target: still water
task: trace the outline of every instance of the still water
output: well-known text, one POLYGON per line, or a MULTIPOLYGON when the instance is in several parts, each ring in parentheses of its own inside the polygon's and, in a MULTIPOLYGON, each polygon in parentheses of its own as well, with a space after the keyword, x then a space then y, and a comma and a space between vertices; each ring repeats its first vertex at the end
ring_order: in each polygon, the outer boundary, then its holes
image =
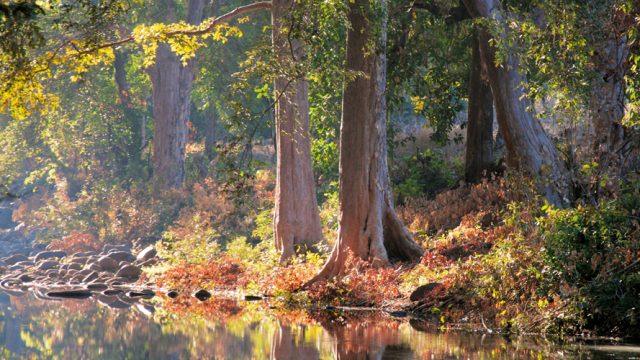
POLYGON ((560 346, 538 338, 507 339, 500 336, 451 332, 440 332, 427 324, 392 318, 382 314, 362 314, 346 318, 338 314, 310 314, 303 312, 281 312, 270 310, 263 304, 211 299, 207 302, 166 300, 162 306, 157 303, 160 299, 148 302, 133 302, 103 298, 84 300, 41 301, 28 293, 17 296, 0 293, 0 358, 5 359, 299 359, 567 359, 640 359, 640 347, 605 344, 572 344, 560 346))

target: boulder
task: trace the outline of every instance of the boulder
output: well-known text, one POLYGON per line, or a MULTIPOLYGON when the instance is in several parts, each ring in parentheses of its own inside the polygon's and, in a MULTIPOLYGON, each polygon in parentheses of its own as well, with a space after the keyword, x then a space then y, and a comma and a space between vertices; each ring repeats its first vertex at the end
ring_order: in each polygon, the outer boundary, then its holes
POLYGON ((3 206, 1 207, 0 208, 0 229, 11 229, 15 227, 17 225, 13 222, 12 217, 13 209, 9 207, 3 206))
POLYGON ((131 298, 141 297, 147 299, 154 298, 155 294, 152 290, 148 289, 142 289, 144 290, 136 291, 138 290, 129 291, 126 295, 131 298))
POLYGON ((5 264, 9 265, 13 265, 19 262, 29 260, 27 256, 23 254, 16 254, 3 259, 3 260, 5 264))
POLYGON ((35 257, 34 262, 38 262, 42 260, 54 258, 61 258, 66 256, 68 254, 64 251, 58 250, 59 251, 54 250, 50 250, 48 251, 43 251, 38 253, 35 257))
POLYGON ((137 254, 136 259, 137 260, 142 262, 147 261, 157 256, 157 252, 153 245, 149 245, 149 246, 142 250, 137 254))
POLYGON ((30 282, 34 280, 34 279, 35 278, 28 274, 25 274, 21 275, 17 278, 19 279, 23 282, 30 282))
POLYGON ((97 279, 99 275, 98 274, 98 273, 94 271, 87 275, 82 279, 82 282, 86 284, 87 283, 89 283, 97 279))
POLYGON ((82 269, 83 266, 77 263, 73 263, 73 262, 67 265, 67 267, 68 270, 74 270, 78 271, 82 269))
POLYGON ((127 279, 136 280, 139 278, 142 273, 141 269, 137 266, 133 265, 125 265, 118 270, 115 277, 119 277, 127 279))
POLYGON ((72 289, 70 290, 61 290, 51 291, 46 294, 46 295, 50 297, 69 298, 79 298, 81 299, 90 297, 92 295, 91 291, 84 289, 72 289))
POLYGON ((116 261, 119 262, 125 261, 126 262, 132 262, 136 260, 135 256, 128 252, 122 251, 113 251, 115 252, 110 252, 107 256, 116 261))
POLYGON ((103 291, 107 289, 108 289, 108 285, 104 283, 95 282, 87 285, 86 288, 93 291, 103 291))
POLYGON ((59 266, 59 262, 54 260, 46 260, 39 263, 38 268, 40 270, 46 271, 47 270, 53 269, 59 266))
POLYGON ((194 297, 201 301, 205 301, 212 297, 211 293, 206 290, 202 289, 199 290, 193 294, 193 298, 194 297))
POLYGON ((103 291, 102 294, 106 296, 110 296, 117 295, 123 292, 122 290, 118 289, 107 289, 103 291))
POLYGON ((99 272, 103 270, 103 268, 97 263, 88 263, 85 265, 85 269, 87 269, 93 272, 99 272))
POLYGON ((118 264, 119 265, 117 261, 108 256, 102 256, 97 260, 97 264, 105 271, 114 272, 118 270, 119 268, 118 264))
POLYGON ((117 251, 129 251, 130 247, 127 245, 122 244, 118 245, 112 244, 105 244, 102 249, 102 253, 107 254, 110 252, 117 251))

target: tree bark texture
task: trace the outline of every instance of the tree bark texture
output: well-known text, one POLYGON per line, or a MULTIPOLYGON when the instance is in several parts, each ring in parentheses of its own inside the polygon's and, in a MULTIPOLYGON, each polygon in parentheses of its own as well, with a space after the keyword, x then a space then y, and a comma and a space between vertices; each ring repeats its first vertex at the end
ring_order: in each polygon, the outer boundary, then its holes
MULTIPOLYGON (((479 29, 480 54, 487 67, 499 125, 507 148, 507 163, 512 167, 523 171, 536 179, 540 191, 550 203, 560 207, 566 206, 570 202, 571 194, 569 183, 568 172, 551 139, 545 132, 541 124, 530 112, 532 108, 532 103, 527 97, 522 86, 526 82, 526 78, 519 70, 519 58, 514 54, 510 54, 500 65, 496 65, 496 50, 490 43, 491 36, 486 29, 479 29)), ((462 0, 472 16, 492 19, 499 24, 505 24, 502 6, 499 0, 462 0)), ((501 36, 507 36, 504 32, 501 36)))
POLYGON ((592 59, 596 73, 591 89, 590 110, 593 134, 593 144, 596 160, 606 167, 620 165, 615 163, 616 153, 624 142, 624 127, 622 123, 625 113, 625 76, 628 70, 629 63, 630 49, 626 35, 614 29, 607 29, 610 33, 605 42, 595 50, 592 59))
MULTIPOLYGON (((155 129, 153 143, 154 182, 157 190, 182 187, 185 179, 185 152, 187 133, 187 121, 189 120, 191 103, 190 98, 196 65, 195 59, 189 60, 186 66, 182 66, 180 59, 174 54, 166 44, 160 44, 157 50, 155 64, 149 71, 152 84, 153 102, 153 112, 155 123, 155 129)), ((199 24, 202 20, 205 0, 190 0, 188 3, 187 22, 191 24, 199 24)), ((168 22, 176 22, 175 7, 172 1, 167 1, 166 12, 168 22)))
POLYGON ((373 5, 367 0, 357 0, 350 5, 348 17, 351 25, 347 35, 346 69, 363 73, 344 87, 340 147, 340 199, 339 234, 336 244, 328 261, 315 279, 343 274, 350 255, 369 261, 374 266, 388 265, 391 258, 413 262, 421 257, 423 251, 413 240, 411 235, 401 222, 393 207, 388 175, 386 139, 386 56, 385 52, 386 36, 386 2, 382 0, 373 5))
POLYGON ((479 181, 493 166, 493 97, 490 88, 486 66, 481 59, 478 39, 475 35, 472 44, 472 61, 470 69, 467 132, 465 162, 465 177, 466 181, 471 183, 479 181))
MULTIPOLYGON (((303 250, 312 246, 322 239, 322 230, 316 196, 311 157, 311 147, 309 127, 309 118, 308 81, 303 78, 291 78, 283 75, 276 79, 274 89, 277 100, 275 114, 277 161, 274 222, 274 233, 276 248, 280 251, 282 262, 294 255, 297 249, 303 250)), ((284 67, 290 68, 304 56, 304 46, 300 40, 289 36, 289 12, 294 6, 293 0, 274 0, 272 4, 273 48, 279 62, 284 67)))

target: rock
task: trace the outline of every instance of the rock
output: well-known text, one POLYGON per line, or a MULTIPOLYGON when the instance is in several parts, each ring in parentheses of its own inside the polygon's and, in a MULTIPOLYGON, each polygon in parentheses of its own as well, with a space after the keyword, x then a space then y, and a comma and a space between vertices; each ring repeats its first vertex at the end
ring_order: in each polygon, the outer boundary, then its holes
POLYGON ((95 282, 87 285, 86 288, 93 291, 102 291, 108 289, 108 285, 104 283, 101 283, 95 282))
POLYGON ((28 257, 23 254, 15 254, 4 259, 5 264, 9 265, 13 265, 19 262, 29 260, 28 257))
POLYGON ((122 293, 123 291, 119 289, 107 289, 102 292, 103 295, 110 296, 116 295, 122 293))
POLYGON ((24 260, 26 261, 21 261, 15 264, 21 266, 25 268, 34 265, 34 262, 29 260, 24 260))
POLYGON ((18 272, 23 271, 25 267, 23 265, 15 264, 13 265, 11 265, 8 269, 9 271, 18 272))
POLYGON ((152 317, 155 311, 155 309, 152 305, 143 303, 138 303, 135 305, 137 310, 141 312, 144 316, 148 317, 152 317))
POLYGON ((85 269, 87 269, 93 272, 99 272, 103 270, 101 266, 97 263, 86 263, 89 265, 85 265, 85 269))
POLYGON ((170 290, 168 291, 167 291, 166 295, 170 298, 174 299, 178 297, 179 295, 178 291, 174 290, 170 290))
POLYGON ((105 296, 103 295, 98 297, 98 302, 103 305, 113 309, 121 309, 128 308, 132 305, 130 304, 122 301, 118 298, 114 296, 105 296))
POLYGON ((59 262, 54 260, 46 260, 39 263, 38 268, 39 270, 43 270, 44 271, 49 270, 55 268, 59 266, 59 262))
POLYGON ((67 265, 67 267, 68 270, 74 270, 78 271, 82 269, 83 266, 77 263, 73 263, 73 262, 67 265))
POLYGON ((154 298, 155 294, 152 290, 148 289, 143 289, 145 290, 137 291, 129 291, 126 295, 131 298, 141 297, 147 299, 154 298))
POLYGON ((145 267, 155 265, 158 261, 158 259, 157 258, 153 258, 146 261, 139 263, 140 268, 141 267, 145 267))
POLYGON ((157 256, 157 252, 153 245, 149 245, 149 246, 139 252, 136 257, 137 260, 142 262, 147 261, 157 256))
POLYGON ((116 251, 108 254, 107 256, 118 262, 122 262, 123 261, 128 262, 132 262, 136 260, 135 256, 128 252, 122 251, 116 251))
POLYGON ((66 256, 67 254, 65 251, 61 251, 51 250, 49 251, 43 251, 38 253, 35 257, 34 262, 38 262, 42 260, 54 258, 61 258, 66 256))
POLYGON ((84 289, 74 289, 72 290, 65 290, 51 291, 46 294, 46 295, 51 297, 72 298, 77 298, 81 299, 91 297, 92 293, 88 290, 84 289))
POLYGON ((105 244, 102 249, 102 253, 108 254, 109 252, 118 251, 129 251, 130 247, 127 245, 122 244, 118 245, 110 244, 105 244))
POLYGON ((0 229, 11 229, 15 227, 17 225, 13 222, 12 217, 13 210, 12 208, 3 206, 4 207, 0 207, 0 229))
POLYGON ((83 283, 89 283, 97 279, 98 277, 98 273, 94 271, 84 277, 82 280, 83 283))
POLYGON ((114 272, 118 270, 118 262, 112 258, 108 256, 102 256, 97 260, 97 264, 105 271, 114 272))
POLYGON ((17 278, 19 279, 23 282, 32 282, 34 279, 34 277, 33 277, 28 274, 25 274, 21 275, 17 278))
POLYGON ((404 317, 408 316, 408 313, 405 311, 400 310, 398 311, 390 311, 387 313, 391 316, 396 317, 404 317))
POLYGON ((199 290, 193 294, 194 297, 201 301, 205 301, 211 298, 211 293, 206 290, 202 289, 199 290))
POLYGON ((128 279, 136 280, 141 276, 142 272, 140 268, 134 265, 125 265, 118 270, 116 274, 116 277, 120 277, 128 279))
POLYGON ((443 286, 441 283, 428 283, 417 288, 411 293, 410 298, 411 301, 419 301, 423 300, 428 296, 435 290, 443 286))
POLYGON ((86 263, 88 259, 88 257, 76 257, 78 258, 73 258, 71 261, 72 264, 78 264, 82 266, 84 266, 86 263))

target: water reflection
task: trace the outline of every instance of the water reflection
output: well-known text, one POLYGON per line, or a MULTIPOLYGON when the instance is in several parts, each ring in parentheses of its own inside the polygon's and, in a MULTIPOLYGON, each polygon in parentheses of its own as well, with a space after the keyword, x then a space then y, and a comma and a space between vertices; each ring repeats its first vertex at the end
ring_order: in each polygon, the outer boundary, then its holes
POLYGON ((239 304, 231 300, 213 300, 203 303, 186 300, 169 302, 163 307, 156 307, 150 302, 132 303, 119 309, 111 309, 107 300, 77 300, 47 301, 39 300, 28 294, 18 297, 0 293, 0 358, 97 359, 345 359, 519 359, 525 358, 640 359, 640 348, 603 345, 573 345, 561 347, 543 340, 530 338, 511 341, 499 336, 488 336, 450 332, 441 333, 422 323, 403 321, 381 315, 361 314, 347 319, 337 314, 310 314, 303 312, 275 312, 255 303, 239 304))

